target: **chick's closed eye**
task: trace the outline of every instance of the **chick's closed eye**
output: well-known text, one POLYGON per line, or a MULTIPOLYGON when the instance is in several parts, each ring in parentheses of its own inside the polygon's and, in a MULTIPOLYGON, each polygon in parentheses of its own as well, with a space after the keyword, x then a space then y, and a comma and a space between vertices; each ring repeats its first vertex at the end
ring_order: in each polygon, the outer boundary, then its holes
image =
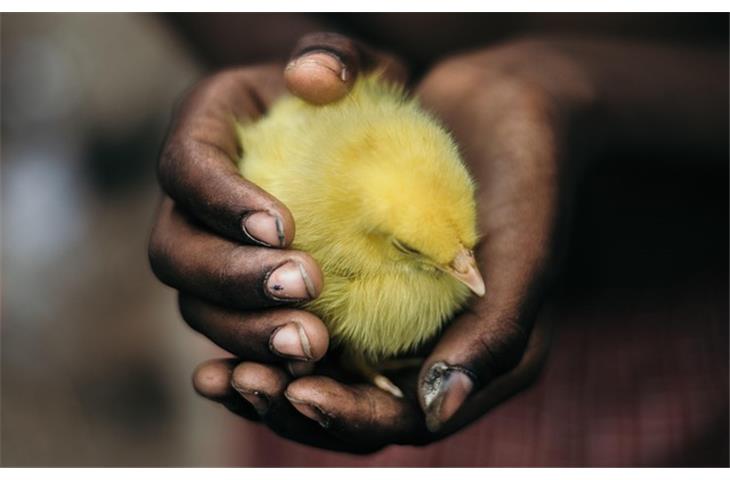
POLYGON ((412 255, 422 255, 420 251, 416 249, 397 239, 393 239, 392 243, 395 247, 397 249, 404 253, 412 255))

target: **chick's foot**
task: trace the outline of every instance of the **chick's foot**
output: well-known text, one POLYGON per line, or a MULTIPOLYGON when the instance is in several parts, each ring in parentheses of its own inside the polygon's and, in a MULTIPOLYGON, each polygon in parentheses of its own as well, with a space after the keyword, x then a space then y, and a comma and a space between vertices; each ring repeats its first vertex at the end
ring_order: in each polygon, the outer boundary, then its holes
POLYGON ((347 368, 351 370, 355 373, 363 377, 372 384, 398 398, 403 398, 404 396, 401 390, 388 378, 381 373, 369 362, 361 356, 357 355, 351 355, 343 357, 343 362, 347 368))

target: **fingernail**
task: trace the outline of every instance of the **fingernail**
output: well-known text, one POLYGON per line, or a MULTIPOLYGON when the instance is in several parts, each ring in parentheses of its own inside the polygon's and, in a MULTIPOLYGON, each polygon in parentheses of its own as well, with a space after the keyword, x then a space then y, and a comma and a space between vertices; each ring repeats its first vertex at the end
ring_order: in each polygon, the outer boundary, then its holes
POLYGON ((325 69, 333 73, 339 79, 343 82, 347 82, 347 70, 345 66, 339 58, 333 54, 321 51, 314 51, 294 59, 287 65, 286 69, 289 70, 293 68, 304 69, 312 67, 318 69, 325 69))
POLYGON ((267 246, 283 247, 285 243, 285 238, 282 220, 277 216, 264 212, 253 212, 243 217, 242 222, 242 227, 244 232, 248 238, 257 243, 267 246))
POLYGON ((311 349, 311 345, 304 329, 298 322, 292 322, 276 328, 270 338, 269 347, 275 353, 284 357, 300 360, 311 360, 313 356, 311 349))
POLYGON ((444 362, 437 362, 431 368, 424 379, 421 388, 425 408, 427 428, 433 432, 439 430, 447 420, 451 418, 464 402, 474 387, 474 375, 462 367, 450 366, 444 362))
POLYGON ((302 264, 294 261, 288 261, 271 272, 266 282, 266 285, 270 295, 278 299, 287 300, 305 300, 313 298, 317 295, 314 285, 302 264))
POLYGON ((267 412, 269 405, 269 400, 267 396, 261 392, 256 390, 250 390, 238 387, 235 384, 234 387, 243 398, 253 406, 256 411, 259 415, 263 415, 267 412))
POLYGON ((315 421, 324 428, 329 428, 331 421, 331 417, 323 412, 320 408, 312 404, 295 399, 291 397, 285 392, 286 397, 295 409, 305 416, 315 421))

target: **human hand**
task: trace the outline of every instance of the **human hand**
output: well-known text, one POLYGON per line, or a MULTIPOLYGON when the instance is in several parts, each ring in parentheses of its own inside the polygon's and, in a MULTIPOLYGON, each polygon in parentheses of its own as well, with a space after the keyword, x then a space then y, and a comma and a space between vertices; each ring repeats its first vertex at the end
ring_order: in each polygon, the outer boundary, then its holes
POLYGON ((347 383, 337 369, 326 365, 315 375, 293 380, 283 370, 271 365, 223 360, 209 362, 200 367, 195 378, 214 379, 220 389, 200 392, 210 397, 245 404, 232 388, 257 391, 267 399, 261 418, 278 433, 305 443, 341 450, 368 452, 392 443, 423 444, 449 435, 526 386, 536 375, 548 347, 549 325, 537 313, 549 274, 562 191, 559 149, 563 125, 559 118, 560 108, 570 108, 572 99, 561 105, 547 87, 527 77, 511 76, 515 63, 529 58, 521 45, 509 49, 456 58, 439 65, 423 81, 417 92, 425 106, 438 114, 454 132, 480 188, 478 196, 480 225, 484 238, 478 249, 480 268, 485 275, 488 293, 449 326, 419 371, 404 371, 394 379, 406 394, 406 399, 397 399, 369 385, 347 383))
MULTIPOLYGON (((286 69, 281 65, 266 65, 228 70, 212 76, 194 87, 181 104, 159 161, 158 175, 165 194, 149 244, 150 264, 158 278, 179 291, 180 311, 189 325, 241 359, 285 366, 289 376, 308 373, 327 350, 329 340, 326 327, 316 316, 295 308, 299 302, 315 298, 322 289, 322 274, 316 262, 307 254, 288 249, 295 235, 294 221, 287 207, 270 195, 240 176, 236 165, 240 152, 235 127, 235 120, 254 119, 265 113, 272 102, 288 88, 305 100, 319 104, 335 101, 345 95, 359 71, 377 68, 395 79, 404 75, 402 68, 392 57, 361 47, 339 35, 317 34, 304 37, 298 44, 286 69)), ((199 390, 208 392, 218 386, 199 376, 195 382, 199 390)), ((251 405, 237 410, 247 418, 258 418, 251 405)), ((244 392, 254 405, 258 398, 254 392, 244 392)))
POLYGON ((482 239, 475 252, 485 279, 486 293, 448 327, 420 369, 418 395, 430 430, 443 434, 454 431, 480 416, 497 403, 528 385, 536 376, 549 346, 550 320, 539 312, 546 290, 556 270, 560 244, 557 240, 567 219, 573 180, 564 158, 564 136, 572 118, 591 102, 591 90, 577 67, 539 42, 519 42, 452 58, 435 67, 420 85, 417 92, 424 106, 440 117, 451 130, 478 185, 477 201, 482 239))

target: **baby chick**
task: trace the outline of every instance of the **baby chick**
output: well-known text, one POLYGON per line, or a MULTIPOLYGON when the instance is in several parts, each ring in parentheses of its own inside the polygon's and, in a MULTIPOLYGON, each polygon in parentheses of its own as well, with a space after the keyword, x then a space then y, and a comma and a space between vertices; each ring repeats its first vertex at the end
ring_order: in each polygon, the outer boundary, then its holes
POLYGON ((402 397, 400 390, 377 371, 378 362, 411 351, 431 337, 466 303, 470 291, 483 296, 485 287, 472 252, 477 240, 474 184, 450 135, 401 88, 384 82, 375 75, 360 78, 345 98, 327 106, 313 106, 291 95, 277 101, 266 116, 256 122, 237 125, 244 154, 240 163, 240 173, 285 203, 294 215, 297 233, 292 247, 309 253, 319 262, 324 274, 324 289, 319 297, 303 306, 326 322, 333 342, 341 346, 359 372, 385 390, 402 397))

